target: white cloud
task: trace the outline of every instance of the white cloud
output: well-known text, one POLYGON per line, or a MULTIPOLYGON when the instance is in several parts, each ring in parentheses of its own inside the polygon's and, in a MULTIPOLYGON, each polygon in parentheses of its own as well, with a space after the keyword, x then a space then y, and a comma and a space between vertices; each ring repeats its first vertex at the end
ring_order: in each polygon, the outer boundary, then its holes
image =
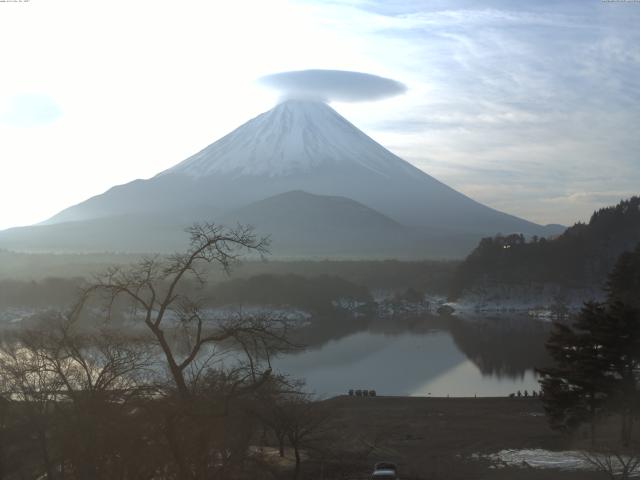
POLYGON ((54 100, 49 96, 40 94, 31 93, 15 95, 4 100, 0 105, 0 122, 11 126, 27 128, 51 123, 60 117, 62 113, 54 100))
POLYGON ((395 80, 366 73, 341 70, 315 69, 308 69, 299 71, 281 72, 261 77, 258 82, 268 87, 276 89, 285 97, 303 97, 319 99, 323 101, 358 102, 365 101, 376 101, 406 93, 407 89, 405 85, 395 80))

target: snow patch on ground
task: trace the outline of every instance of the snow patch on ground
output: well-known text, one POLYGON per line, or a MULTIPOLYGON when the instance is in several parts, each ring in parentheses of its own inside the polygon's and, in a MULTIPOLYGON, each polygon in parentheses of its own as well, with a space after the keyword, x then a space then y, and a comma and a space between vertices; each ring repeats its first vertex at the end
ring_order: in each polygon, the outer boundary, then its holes
POLYGON ((593 466, 586 460, 581 452, 577 451, 552 451, 540 449, 525 449, 521 450, 502 450, 496 453, 484 456, 493 461, 509 466, 516 466, 549 469, 572 470, 593 470, 593 466))
POLYGON ((463 296, 456 301, 448 303, 459 313, 468 315, 479 314, 495 314, 526 313, 529 317, 539 320, 552 320, 555 312, 560 307, 565 308, 567 313, 575 313, 581 309, 585 301, 594 300, 598 301, 603 299, 604 292, 599 288, 569 289, 550 284, 514 285, 501 285, 497 284, 489 287, 483 286, 475 287, 465 292, 463 296))
POLYGON ((257 317, 276 318, 299 324, 300 326, 308 323, 311 318, 311 314, 303 310, 297 308, 283 307, 276 307, 260 305, 243 305, 242 307, 234 306, 225 306, 205 309, 204 313, 208 319, 218 321, 237 318, 238 319, 248 317, 257 317))
MULTIPOLYGON (((254 318, 260 318, 285 321, 292 325, 299 327, 310 325, 312 314, 301 309, 285 307, 276 307, 257 305, 244 305, 242 306, 226 306, 206 308, 202 309, 200 313, 205 325, 211 327, 225 321, 230 321, 254 318)), ((123 314, 128 325, 132 327, 141 325, 141 315, 137 312, 133 314, 127 313, 123 314)), ((180 319, 176 312, 171 311, 167 311, 163 319, 170 324, 177 325, 180 319)), ((157 314, 156 310, 153 315, 157 314)))
POLYGON ((0 325, 5 325, 19 324, 24 321, 29 319, 37 314, 45 312, 49 309, 45 308, 17 307, 8 307, 0 311, 0 325))
MULTIPOLYGON (((597 470, 594 464, 588 460, 584 452, 578 451, 552 451, 541 449, 519 449, 515 450, 505 449, 493 454, 485 455, 475 454, 473 458, 483 458, 495 462, 498 468, 508 466, 542 469, 570 470, 574 471, 585 470, 597 470)), ((619 466, 618 470, 621 470, 619 463, 615 458, 612 459, 613 465, 619 466)), ((636 471, 632 476, 636 477, 640 476, 640 471, 636 471)), ((604 455, 600 455, 599 458, 604 460, 604 455)))

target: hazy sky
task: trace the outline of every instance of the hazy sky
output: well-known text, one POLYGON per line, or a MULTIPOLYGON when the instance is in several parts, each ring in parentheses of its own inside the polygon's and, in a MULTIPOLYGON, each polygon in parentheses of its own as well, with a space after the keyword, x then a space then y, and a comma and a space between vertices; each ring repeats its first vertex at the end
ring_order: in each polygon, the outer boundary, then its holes
POLYGON ((408 87, 406 94, 376 102, 332 104, 337 110, 379 142, 428 173, 483 203, 537 222, 569 224, 589 217, 592 210, 640 191, 640 2, 585 0, 314 1, 78 0, 31 0, 27 2, 0 2, 0 167, 0 228, 36 222, 119 183, 148 177, 180 161, 257 114, 272 107, 278 95, 258 85, 257 78, 278 72, 305 69, 340 69, 371 73, 400 81, 408 87))

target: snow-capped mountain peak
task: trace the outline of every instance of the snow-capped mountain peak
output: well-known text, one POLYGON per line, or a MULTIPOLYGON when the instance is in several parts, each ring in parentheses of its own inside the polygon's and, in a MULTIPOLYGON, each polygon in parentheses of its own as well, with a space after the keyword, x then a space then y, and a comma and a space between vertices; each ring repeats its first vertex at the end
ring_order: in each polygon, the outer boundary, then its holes
POLYGON ((305 171, 347 164, 356 165, 383 175, 400 168, 413 171, 413 167, 391 153, 362 132, 328 105, 320 101, 301 99, 289 99, 249 121, 198 153, 160 174, 181 173, 193 177, 204 177, 214 174, 227 174, 278 177, 305 171))

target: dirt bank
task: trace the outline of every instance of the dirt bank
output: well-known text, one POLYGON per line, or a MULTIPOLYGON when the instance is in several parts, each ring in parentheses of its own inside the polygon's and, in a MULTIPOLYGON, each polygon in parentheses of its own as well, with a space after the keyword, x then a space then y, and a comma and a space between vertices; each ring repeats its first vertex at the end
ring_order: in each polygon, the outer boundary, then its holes
POLYGON ((386 397, 364 398, 343 396, 327 400, 334 410, 333 426, 347 446, 356 449, 368 444, 375 448, 368 459, 372 463, 379 460, 390 460, 399 463, 403 479, 536 479, 592 479, 603 478, 599 473, 569 472, 500 466, 481 457, 505 449, 533 449, 564 450, 572 448, 571 442, 548 427, 541 402, 532 398, 440 398, 386 397))

